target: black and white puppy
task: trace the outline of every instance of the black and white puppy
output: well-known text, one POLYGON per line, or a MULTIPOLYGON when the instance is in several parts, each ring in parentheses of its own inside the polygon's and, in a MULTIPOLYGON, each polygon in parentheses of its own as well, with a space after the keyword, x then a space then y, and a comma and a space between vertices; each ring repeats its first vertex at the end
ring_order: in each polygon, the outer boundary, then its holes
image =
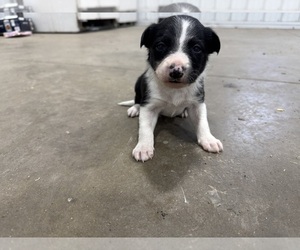
MULTIPOLYGON (((129 108, 127 112, 129 117, 134 117, 139 116, 139 133, 138 142, 132 153, 133 157, 138 161, 146 161, 152 158, 154 154, 154 131, 159 115, 174 117, 179 115, 183 117, 189 116, 194 125, 196 130, 198 143, 207 151, 217 153, 223 150, 222 143, 211 134, 208 123, 206 106, 204 102, 204 71, 209 55, 220 50, 220 40, 216 34, 212 29, 205 27, 196 19, 190 16, 182 15, 168 17, 158 24, 151 24, 142 34, 140 46, 145 46, 148 50, 148 59, 149 67, 138 79, 136 83, 135 90, 136 94, 133 106, 129 108)), ((124 102, 119 105, 127 105, 131 102, 124 102)))

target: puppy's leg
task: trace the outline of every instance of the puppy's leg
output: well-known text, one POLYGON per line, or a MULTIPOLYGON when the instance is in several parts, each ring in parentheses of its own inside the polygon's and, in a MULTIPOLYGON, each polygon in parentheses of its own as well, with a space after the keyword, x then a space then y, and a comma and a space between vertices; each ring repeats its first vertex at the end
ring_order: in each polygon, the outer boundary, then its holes
POLYGON ((139 114, 140 109, 140 105, 138 104, 136 104, 134 105, 127 110, 127 112, 128 116, 133 118, 134 117, 138 116, 139 114))
POLYGON ((223 146, 220 140, 217 139, 211 134, 207 118, 207 111, 205 103, 200 103, 199 105, 195 105, 189 109, 189 113, 193 123, 194 123, 197 132, 197 136, 198 142, 203 148, 205 150, 209 152, 212 152, 217 153, 223 151, 223 146))
POLYGON ((139 126, 139 135, 138 142, 132 153, 133 157, 138 161, 142 161, 144 162, 152 158, 154 154, 154 136, 153 132, 156 125, 159 113, 159 112, 150 109, 146 107, 140 107, 139 126))

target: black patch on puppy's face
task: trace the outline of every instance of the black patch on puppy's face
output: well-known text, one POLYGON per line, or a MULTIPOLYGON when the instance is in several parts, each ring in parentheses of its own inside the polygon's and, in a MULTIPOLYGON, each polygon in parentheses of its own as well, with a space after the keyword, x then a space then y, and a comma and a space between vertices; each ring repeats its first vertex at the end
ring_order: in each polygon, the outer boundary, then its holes
POLYGON ((155 71, 163 60, 172 54, 177 53, 180 47, 182 52, 189 58, 189 68, 185 73, 185 80, 188 83, 193 83, 202 72, 204 71, 209 54, 216 52, 218 53, 220 49, 220 42, 216 33, 209 28, 205 27, 196 19, 189 16, 182 15, 178 16, 173 16, 165 19, 159 23, 150 25, 144 32, 141 38, 141 47, 144 46, 148 49, 148 62, 155 71), (185 30, 185 34, 183 34, 183 22, 188 23, 188 26, 185 30))
POLYGON ((181 25, 178 19, 174 17, 169 17, 171 18, 166 19, 160 23, 151 25, 146 29, 142 35, 141 40, 140 47, 145 46, 148 50, 148 61, 154 70, 155 70, 158 65, 164 58, 173 53, 177 50, 179 44, 177 39, 180 35, 181 28, 180 27, 181 25))

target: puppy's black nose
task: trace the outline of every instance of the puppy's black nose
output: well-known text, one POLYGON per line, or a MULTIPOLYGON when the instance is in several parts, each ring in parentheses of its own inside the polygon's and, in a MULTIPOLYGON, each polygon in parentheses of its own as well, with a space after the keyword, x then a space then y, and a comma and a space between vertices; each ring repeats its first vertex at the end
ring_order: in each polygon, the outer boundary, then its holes
POLYGON ((171 69, 170 70, 169 76, 174 79, 180 79, 184 74, 182 68, 178 67, 173 67, 175 68, 171 69))

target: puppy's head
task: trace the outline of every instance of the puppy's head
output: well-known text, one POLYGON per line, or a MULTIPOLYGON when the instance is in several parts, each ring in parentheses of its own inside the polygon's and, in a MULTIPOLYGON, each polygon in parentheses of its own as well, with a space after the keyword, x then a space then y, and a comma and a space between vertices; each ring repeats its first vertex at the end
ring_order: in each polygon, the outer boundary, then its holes
POLYGON ((214 31, 209 28, 205 27, 196 19, 192 17, 184 15, 172 16, 163 20, 161 23, 150 25, 142 34, 140 47, 145 46, 148 50, 148 62, 155 72, 159 80, 171 87, 177 88, 185 86, 194 82, 204 70, 208 59, 209 54, 216 52, 218 53, 220 49, 220 40, 214 31))

